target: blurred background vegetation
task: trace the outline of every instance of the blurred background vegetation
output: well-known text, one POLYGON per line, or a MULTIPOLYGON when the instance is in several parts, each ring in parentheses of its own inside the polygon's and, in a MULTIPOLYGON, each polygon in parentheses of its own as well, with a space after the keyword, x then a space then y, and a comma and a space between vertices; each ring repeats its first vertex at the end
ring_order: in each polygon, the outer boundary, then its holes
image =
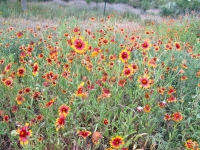
MULTIPOLYGON (((175 17, 179 15, 184 15, 188 13, 196 12, 200 12, 200 0, 84 0, 82 1, 86 1, 88 4, 92 2, 96 3, 98 6, 98 3, 101 3, 106 1, 108 3, 121 3, 126 4, 134 8, 136 8, 141 9, 144 13, 149 9, 159 9, 160 11, 160 15, 165 16, 170 16, 175 17)), ((25 0, 28 2, 48 2, 53 0, 25 0)), ((0 8, 1 12, 2 11, 4 7, 5 10, 5 4, 3 7, 3 3, 6 4, 8 0, 0 0, 1 5, 0 8)), ((62 0, 68 2, 69 0, 62 0)), ((11 1, 15 1, 17 0, 9 0, 11 1)), ((22 1, 20 0, 19 0, 18 1, 22 1)), ((74 0, 71 0, 72 1, 74 0)))

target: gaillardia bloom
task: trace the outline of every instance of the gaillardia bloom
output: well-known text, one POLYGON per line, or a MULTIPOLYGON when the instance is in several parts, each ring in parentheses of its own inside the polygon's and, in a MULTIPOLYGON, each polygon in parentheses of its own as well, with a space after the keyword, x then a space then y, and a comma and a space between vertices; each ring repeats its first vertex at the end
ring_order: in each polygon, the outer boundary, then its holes
POLYGON ((18 94, 16 98, 17 104, 21 105, 19 104, 23 104, 21 103, 26 100, 25 99, 23 96, 19 95, 18 94))
POLYGON ((23 36, 23 32, 17 32, 16 34, 17 38, 22 38, 23 36))
POLYGON ((199 146, 197 142, 195 141, 193 141, 190 139, 185 142, 185 147, 188 149, 195 150, 199 150, 198 146, 199 146))
POLYGON ((117 148, 116 149, 120 148, 124 145, 124 141, 123 137, 119 136, 114 136, 116 137, 111 138, 110 142, 110 146, 113 148, 117 148))
POLYGON ((68 115, 70 111, 70 107, 64 104, 60 106, 58 111, 61 116, 62 113, 65 117, 66 116, 68 115))
POLYGON ((72 39, 72 46, 71 46, 75 51, 76 52, 80 54, 83 54, 88 48, 88 43, 85 41, 84 41, 82 37, 77 37, 79 38, 75 37, 76 38, 72 39))
POLYGON ((148 112, 146 113, 150 112, 151 108, 151 106, 147 104, 144 106, 144 112, 148 112))
POLYGON ((86 130, 81 130, 83 131, 78 131, 78 133, 77 134, 85 139, 91 135, 91 132, 86 130))
POLYGON ((143 74, 145 75, 139 77, 138 80, 139 86, 145 89, 149 88, 151 84, 151 80, 150 80, 148 75, 147 74, 143 74))
POLYGON ((12 78, 8 78, 7 80, 6 78, 4 82, 3 82, 5 86, 10 87, 12 86, 13 82, 12 78))
POLYGON ((175 42, 175 44, 174 44, 177 51, 181 51, 182 49, 182 48, 179 42, 175 42))
POLYGON ((24 74, 26 71, 26 69, 22 67, 20 67, 19 69, 18 67, 17 74, 17 75, 21 77, 25 75, 24 74))
POLYGON ((65 120, 66 116, 65 118, 64 114, 62 114, 59 116, 60 117, 56 119, 56 125, 55 123, 56 129, 57 132, 61 127, 63 129, 64 128, 65 120))
POLYGON ((176 122, 180 122, 183 118, 181 113, 180 112, 176 112, 172 114, 172 119, 176 122))
POLYGON ((33 66, 32 74, 35 76, 38 74, 39 68, 38 63, 35 63, 33 66))
POLYGON ((21 145, 25 145, 28 144, 28 138, 32 135, 32 131, 30 130, 28 130, 28 124, 26 124, 26 125, 17 130, 17 132, 19 136, 19 140, 21 145))
POLYGON ((144 50, 149 50, 151 46, 150 40, 146 39, 148 40, 143 40, 145 41, 141 44, 141 48, 144 50))
POLYGON ((122 50, 119 55, 119 59, 124 63, 128 61, 129 58, 130 60, 130 51, 126 50, 122 50))
POLYGON ((123 74, 123 76, 128 77, 129 77, 134 74, 134 71, 132 67, 130 66, 125 66, 122 72, 123 74))
POLYGON ((78 87, 77 91, 76 92, 76 96, 78 96, 82 97, 84 94, 83 90, 84 82, 82 82, 78 87))

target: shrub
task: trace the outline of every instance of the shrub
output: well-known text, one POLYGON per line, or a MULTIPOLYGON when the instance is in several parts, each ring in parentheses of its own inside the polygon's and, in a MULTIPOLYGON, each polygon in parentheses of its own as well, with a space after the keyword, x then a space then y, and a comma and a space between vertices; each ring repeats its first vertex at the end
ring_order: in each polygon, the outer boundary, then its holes
POLYGON ((175 10, 173 9, 168 8, 166 7, 162 7, 160 12, 162 16, 173 16, 175 14, 175 10))
POLYGON ((129 0, 128 4, 133 7, 136 8, 140 7, 141 3, 141 1, 139 0, 129 0))

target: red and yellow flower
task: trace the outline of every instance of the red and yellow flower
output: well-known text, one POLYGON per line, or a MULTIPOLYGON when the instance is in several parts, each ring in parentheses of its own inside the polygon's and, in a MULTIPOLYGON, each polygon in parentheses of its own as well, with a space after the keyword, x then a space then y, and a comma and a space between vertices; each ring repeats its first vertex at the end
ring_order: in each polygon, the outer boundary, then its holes
POLYGON ((84 41, 82 37, 76 37, 72 39, 72 45, 71 46, 75 51, 76 52, 80 54, 86 53, 85 52, 88 48, 88 43, 85 41, 84 41))
POLYGON ((190 139, 185 142, 185 147, 188 149, 195 150, 199 150, 200 148, 197 147, 199 146, 197 142, 190 139))
POLYGON ((79 131, 77 132, 78 136, 83 137, 85 139, 91 135, 91 132, 86 130, 81 130, 83 131, 79 131))
POLYGON ((3 82, 5 86, 10 87, 13 85, 13 81, 12 78, 7 78, 9 79, 5 79, 3 82))
POLYGON ((60 116, 62 113, 65 117, 66 116, 69 114, 71 108, 68 106, 64 104, 60 106, 58 110, 60 116))
POLYGON ((32 73, 34 76, 38 75, 39 68, 38 63, 34 63, 32 73))
POLYGON ((16 98, 17 104, 21 105, 19 104, 22 104, 23 101, 24 103, 25 99, 23 96, 19 95, 18 94, 16 98))
POLYGON ((123 76, 128 77, 129 77, 134 74, 134 71, 132 67, 128 65, 129 66, 125 66, 122 72, 123 74, 123 76))
POLYGON ((143 44, 142 42, 140 46, 144 51, 145 49, 145 51, 150 49, 151 48, 151 44, 149 39, 145 39, 147 40, 144 40, 143 44))
POLYGON ((110 146, 113 148, 117 149, 121 148, 124 144, 124 138, 121 136, 116 136, 112 138, 111 138, 110 142, 110 146))
POLYGON ((55 123, 56 129, 57 132, 60 128, 64 129, 64 127, 66 116, 64 114, 60 114, 59 118, 56 119, 56 125, 55 123))
POLYGON ((138 80, 139 86, 142 88, 146 89, 150 87, 151 85, 151 80, 147 74, 143 74, 145 75, 139 77, 138 80))
POLYGON ((26 69, 24 67, 20 67, 19 69, 18 67, 17 74, 18 76, 23 77, 25 75, 26 69))
POLYGON ((146 113, 150 112, 151 108, 151 106, 147 104, 144 106, 144 112, 148 112, 146 113))
POLYGON ((84 82, 82 82, 78 87, 78 88, 76 92, 76 96, 82 97, 84 94, 83 90, 84 82))
POLYGON ((32 131, 30 130, 28 130, 28 124, 26 124, 26 125, 17 130, 17 132, 19 136, 19 140, 21 145, 25 145, 28 144, 28 138, 32 135, 32 131))
POLYGON ((172 119, 176 122, 180 122, 183 118, 182 114, 179 112, 174 112, 172 115, 172 119))
POLYGON ((130 51, 129 51, 125 49, 126 50, 122 50, 119 55, 119 59, 124 63, 128 61, 130 58, 130 51))

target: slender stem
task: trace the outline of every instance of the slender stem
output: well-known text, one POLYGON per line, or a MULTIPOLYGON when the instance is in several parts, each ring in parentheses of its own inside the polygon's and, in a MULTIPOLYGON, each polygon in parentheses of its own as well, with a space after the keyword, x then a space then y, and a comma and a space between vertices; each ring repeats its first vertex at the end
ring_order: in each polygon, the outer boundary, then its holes
POLYGON ((104 18, 105 16, 106 4, 107 0, 104 0, 105 3, 104 8, 104 18))

